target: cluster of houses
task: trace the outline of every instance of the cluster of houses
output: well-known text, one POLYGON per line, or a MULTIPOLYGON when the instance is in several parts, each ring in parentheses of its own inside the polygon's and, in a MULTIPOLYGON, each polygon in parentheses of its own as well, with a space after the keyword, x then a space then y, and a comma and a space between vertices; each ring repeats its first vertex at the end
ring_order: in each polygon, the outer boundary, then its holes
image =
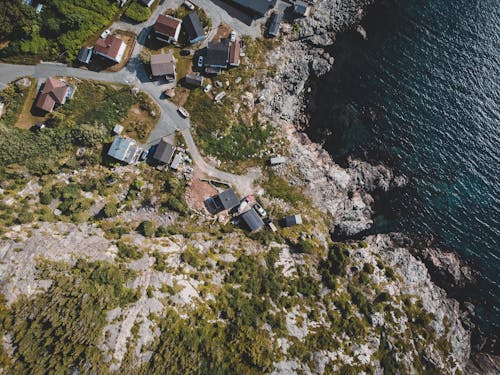
MULTIPOLYGON (((230 188, 222 192, 205 200, 205 205, 208 211, 213 214, 218 214, 226 212, 233 216, 232 222, 235 224, 242 223, 250 232, 255 232, 263 228, 267 225, 273 232, 277 231, 276 227, 267 215, 267 213, 257 201, 251 195, 247 196, 240 200, 237 196, 233 189, 230 188)), ((281 221, 282 226, 289 227, 302 224, 302 218, 300 214, 285 216, 281 221)))

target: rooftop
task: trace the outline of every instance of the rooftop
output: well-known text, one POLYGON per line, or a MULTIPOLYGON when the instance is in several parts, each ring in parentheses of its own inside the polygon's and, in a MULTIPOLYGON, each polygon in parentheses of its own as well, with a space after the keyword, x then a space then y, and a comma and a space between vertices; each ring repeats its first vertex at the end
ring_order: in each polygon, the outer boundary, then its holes
POLYGON ((153 158, 161 162, 166 164, 170 163, 171 160, 175 150, 174 146, 168 142, 166 138, 162 138, 157 146, 155 151, 153 155, 153 158))
POLYGON ((229 210, 239 205, 241 203, 233 190, 234 189, 228 189, 223 192, 219 194, 216 198, 217 203, 221 203, 220 204, 223 210, 229 210))
POLYGON ((251 209, 247 211, 240 215, 240 217, 245 223, 249 230, 253 232, 265 226, 265 224, 262 219, 259 215, 255 210, 256 209, 251 208, 251 209))
POLYGON ((176 18, 166 15, 160 14, 157 19, 154 25, 154 31, 158 33, 166 35, 173 38, 176 36, 177 29, 182 21, 176 18))
POLYGON ((40 94, 35 104, 35 107, 48 112, 51 112, 56 104, 64 104, 68 90, 68 86, 63 82, 59 80, 52 77, 48 77, 46 81, 40 94))
POLYGON ((172 52, 164 54, 151 55, 151 68, 153 76, 168 75, 175 75, 175 60, 172 52))
POLYGON ((133 139, 121 136, 116 136, 113 141, 108 152, 108 155, 118 160, 125 162, 129 164, 136 162, 142 150, 138 147, 136 142, 133 139))
POLYGON ((224 39, 219 42, 209 42, 207 47, 206 52, 205 66, 214 67, 223 67, 223 68, 227 67, 229 60, 229 39, 224 39))
POLYGON ((274 8, 275 4, 276 4, 276 0, 230 0, 230 1, 243 8, 259 16, 264 16, 270 8, 274 8))
POLYGON ((198 15, 195 11, 186 16, 183 20, 183 24, 189 36, 189 41, 199 40, 205 37, 205 32, 198 15))
POLYGON ((104 39, 99 38, 96 43, 94 49, 95 52, 109 57, 115 60, 118 56, 123 43, 123 40, 113 35, 110 35, 104 39))

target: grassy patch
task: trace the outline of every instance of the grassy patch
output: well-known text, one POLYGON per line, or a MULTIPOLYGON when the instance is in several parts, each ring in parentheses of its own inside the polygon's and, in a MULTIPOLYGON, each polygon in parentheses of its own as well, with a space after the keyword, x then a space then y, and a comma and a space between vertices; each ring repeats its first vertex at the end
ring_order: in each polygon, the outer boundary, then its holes
POLYGON ((12 84, 8 85, 5 89, 0 92, 0 99, 4 104, 4 108, 2 116, 0 121, 9 126, 13 126, 17 122, 25 104, 29 105, 26 99, 29 95, 31 91, 36 90, 36 80, 31 79, 32 84, 29 88, 21 87, 16 86, 18 85, 12 84))
POLYGON ((28 129, 33 126, 37 122, 44 122, 48 115, 42 116, 34 115, 32 110, 38 93, 37 88, 37 80, 31 79, 32 84, 27 90, 23 106, 20 111, 20 113, 16 123, 16 126, 23 129, 28 129))
POLYGON ((137 97, 138 103, 133 105, 129 110, 125 118, 122 122, 124 128, 127 135, 142 142, 146 141, 150 133, 157 123, 160 117, 160 111, 157 105, 144 93, 140 93, 137 97))

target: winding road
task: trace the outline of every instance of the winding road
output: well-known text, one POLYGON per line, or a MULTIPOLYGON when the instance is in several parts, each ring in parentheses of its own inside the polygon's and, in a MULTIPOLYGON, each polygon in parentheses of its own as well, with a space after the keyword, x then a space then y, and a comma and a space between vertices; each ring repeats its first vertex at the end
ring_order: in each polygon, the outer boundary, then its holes
MULTIPOLYGON (((138 88, 149 95, 158 105, 161 111, 160 119, 150 135, 145 145, 150 146, 158 142, 162 137, 170 135, 177 131, 181 131, 185 139, 187 147, 196 166, 206 175, 229 183, 242 195, 250 194, 254 191, 253 182, 259 176, 255 171, 251 171, 245 175, 237 175, 219 170, 207 163, 201 155, 193 139, 190 129, 190 121, 181 117, 177 112, 177 107, 169 101, 161 98, 163 89, 159 83, 150 81, 149 76, 139 58, 142 48, 151 28, 159 14, 164 12, 168 8, 174 8, 183 2, 179 0, 167 0, 155 10, 152 16, 144 23, 135 25, 122 21, 115 22, 109 29, 114 30, 125 30, 134 32, 138 38, 130 59, 123 69, 118 72, 98 72, 69 67, 63 64, 46 62, 35 65, 0 64, 0 89, 20 77, 31 76, 43 81, 50 76, 61 76, 114 83, 127 84, 138 88)), ((250 25, 243 24, 218 7, 208 0, 192 1, 204 9, 212 20, 214 31, 221 22, 228 23, 242 35, 258 36, 260 32, 260 24, 250 25)))

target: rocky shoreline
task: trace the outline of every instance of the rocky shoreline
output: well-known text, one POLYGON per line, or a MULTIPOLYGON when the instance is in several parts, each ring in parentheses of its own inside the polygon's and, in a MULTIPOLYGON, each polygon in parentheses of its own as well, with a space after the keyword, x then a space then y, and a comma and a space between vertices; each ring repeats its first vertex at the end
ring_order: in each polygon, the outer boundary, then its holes
MULTIPOLYGON (((320 145, 312 142, 301 130, 307 127, 307 111, 312 82, 317 82, 334 67, 335 60, 328 52, 328 47, 334 43, 336 34, 354 27, 365 38, 364 31, 358 24, 372 0, 317 0, 314 5, 315 10, 310 18, 299 21, 299 31, 297 35, 287 37, 281 46, 270 54, 269 63, 278 65, 276 77, 267 82, 263 94, 271 100, 264 112, 280 125, 288 142, 291 163, 297 167, 292 171, 279 170, 292 184, 302 186, 319 208, 333 216, 332 236, 347 238, 358 235, 372 226, 373 200, 372 194, 377 191, 388 192, 391 188, 404 186, 408 180, 403 176, 397 176, 383 164, 373 165, 365 161, 349 158, 346 167, 338 166, 320 145)), ((413 290, 431 310, 440 311, 454 321, 451 338, 453 355, 464 372, 474 374, 493 374, 500 372, 500 358, 494 355, 481 353, 487 346, 474 316, 474 306, 462 298, 459 302, 448 295, 458 296, 461 290, 474 286, 474 271, 452 251, 444 251, 431 245, 419 243, 401 233, 367 237, 366 241, 387 261, 397 267, 407 280, 406 288, 419 278, 433 292, 427 293, 421 289, 413 290), (425 275, 415 273, 416 268, 425 275)), ((495 344, 494 338, 488 345, 492 348, 495 344)))

